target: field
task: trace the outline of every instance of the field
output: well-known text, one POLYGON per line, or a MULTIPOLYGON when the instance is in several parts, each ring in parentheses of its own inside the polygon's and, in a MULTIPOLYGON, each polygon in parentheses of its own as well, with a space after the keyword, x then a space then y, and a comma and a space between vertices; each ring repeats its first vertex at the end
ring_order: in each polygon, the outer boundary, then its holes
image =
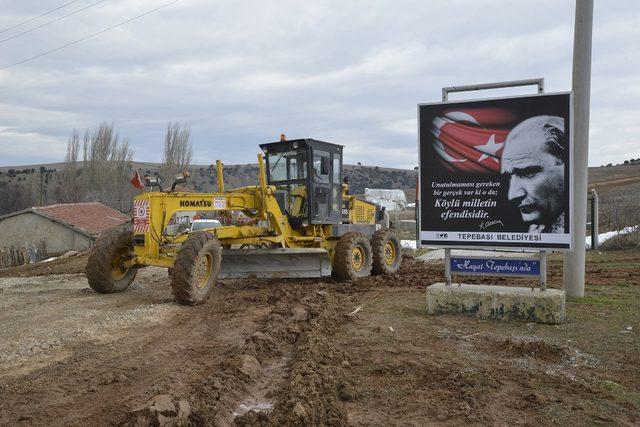
MULTIPOLYGON (((568 322, 557 325, 481 321, 468 316, 427 316, 424 311, 425 286, 442 279, 442 264, 425 264, 406 255, 401 273, 391 277, 370 277, 356 282, 264 280, 224 280, 208 302, 195 308, 174 305, 165 269, 142 269, 133 285, 124 293, 100 296, 88 288, 83 272, 86 258, 82 256, 0 272, 0 295, 0 425, 281 425, 286 424, 377 425, 482 424, 637 425, 640 421, 640 258, 640 250, 588 254, 586 298, 568 301, 568 322)), ((553 257, 549 276, 552 288, 561 285, 561 262, 553 257)), ((507 279, 498 278, 492 282, 504 284, 507 279)))

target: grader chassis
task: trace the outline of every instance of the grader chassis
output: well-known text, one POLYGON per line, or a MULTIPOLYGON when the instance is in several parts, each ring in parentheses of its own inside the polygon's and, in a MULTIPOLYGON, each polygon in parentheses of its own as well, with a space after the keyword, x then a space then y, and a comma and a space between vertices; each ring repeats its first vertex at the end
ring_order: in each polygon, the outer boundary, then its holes
POLYGON ((90 286, 99 293, 123 292, 132 282, 139 268, 148 265, 169 268, 174 299, 182 305, 193 305, 205 302, 221 277, 321 277, 333 274, 340 280, 352 280, 372 274, 393 274, 400 268, 401 248, 397 235, 388 226, 388 215, 376 205, 360 200, 348 193, 348 184, 343 183, 342 146, 311 139, 301 139, 260 145, 265 156, 258 154, 259 184, 225 191, 221 161, 217 162, 218 193, 194 193, 175 191, 175 187, 187 178, 175 181, 170 191, 145 191, 134 199, 133 229, 117 230, 99 239, 92 250, 87 265, 87 277, 90 286), (253 219, 249 225, 227 225, 196 232, 175 232, 171 226, 175 214, 186 211, 226 213, 239 210, 253 219))

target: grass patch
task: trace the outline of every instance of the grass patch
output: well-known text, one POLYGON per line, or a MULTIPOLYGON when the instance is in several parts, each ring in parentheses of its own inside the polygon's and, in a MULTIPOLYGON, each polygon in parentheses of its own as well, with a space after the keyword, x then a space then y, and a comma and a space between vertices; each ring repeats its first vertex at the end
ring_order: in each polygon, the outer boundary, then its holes
MULTIPOLYGON (((615 265, 619 268, 637 268, 638 257, 640 256, 640 252, 636 249, 629 249, 625 250, 611 250, 601 251, 599 250, 586 252, 586 263, 607 264, 608 266, 615 265)), ((561 260, 563 259, 562 255, 553 254, 559 257, 555 258, 561 260)))
POLYGON ((570 298, 569 301, 576 304, 591 305, 598 307, 609 308, 614 308, 623 307, 630 304, 629 300, 624 297, 613 295, 607 294, 609 295, 588 295, 582 298, 570 298))
POLYGON ((640 248, 640 229, 638 229, 631 233, 622 235, 618 235, 611 238, 600 245, 600 249, 605 251, 614 250, 635 249, 640 248))
POLYGON ((581 323, 586 327, 595 330, 616 330, 634 323, 632 319, 640 308, 640 286, 623 283, 619 285, 591 285, 586 288, 585 297, 581 298, 568 297, 567 316, 571 321, 581 323))
POLYGON ((610 380, 605 380, 600 383, 601 388, 606 391, 610 393, 617 401, 634 405, 636 409, 640 409, 640 393, 633 390, 630 390, 624 386, 614 381, 610 380))

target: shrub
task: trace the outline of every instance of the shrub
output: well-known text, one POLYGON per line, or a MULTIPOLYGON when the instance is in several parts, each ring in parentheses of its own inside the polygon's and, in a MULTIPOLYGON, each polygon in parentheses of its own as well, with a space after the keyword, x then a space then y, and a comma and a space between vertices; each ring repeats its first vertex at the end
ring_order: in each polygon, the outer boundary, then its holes
POLYGON ((640 248, 640 229, 638 229, 631 233, 622 235, 618 235, 609 239, 600 245, 600 250, 622 250, 627 249, 640 248))

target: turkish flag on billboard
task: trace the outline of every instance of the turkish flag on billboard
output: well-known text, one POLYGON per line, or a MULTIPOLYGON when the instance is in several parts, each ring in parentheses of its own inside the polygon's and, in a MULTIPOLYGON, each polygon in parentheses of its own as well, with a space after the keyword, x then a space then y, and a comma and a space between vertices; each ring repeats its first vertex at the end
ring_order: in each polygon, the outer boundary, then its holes
POLYGON ((505 141, 511 127, 518 119, 511 111, 498 108, 461 108, 453 110, 447 110, 433 120, 431 132, 434 137, 433 144, 439 160, 444 167, 451 171, 455 170, 476 173, 495 173, 500 171, 500 160, 505 141))
POLYGON ((135 187, 139 189, 143 190, 145 187, 144 183, 140 177, 138 171, 135 171, 134 177, 130 180, 131 184, 135 187))

